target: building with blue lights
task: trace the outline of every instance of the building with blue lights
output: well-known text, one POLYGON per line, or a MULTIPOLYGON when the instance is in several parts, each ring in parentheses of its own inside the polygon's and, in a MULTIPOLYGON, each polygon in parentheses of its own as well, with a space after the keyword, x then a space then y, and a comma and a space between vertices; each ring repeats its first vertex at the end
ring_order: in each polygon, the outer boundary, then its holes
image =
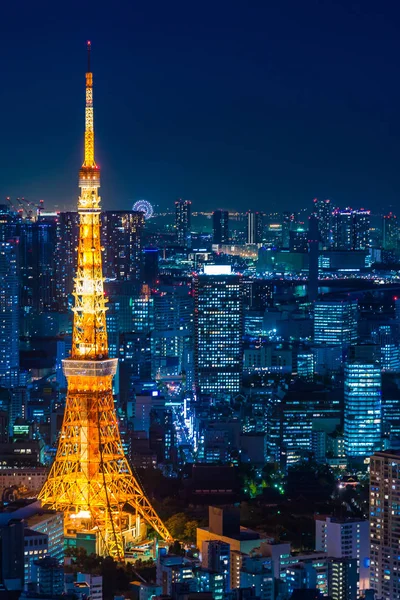
POLYGON ((18 386, 19 380, 19 299, 18 295, 19 287, 17 269, 17 264, 16 245, 13 243, 1 242, 0 245, 0 385, 9 388, 18 386))
POLYGON ((349 346, 357 341, 357 300, 345 300, 343 301, 319 301, 314 303, 314 342, 318 344, 340 345, 345 351, 349 346))
POLYGON ((205 273, 195 277, 194 283, 195 299, 195 384, 201 394, 224 395, 231 395, 239 392, 242 384, 243 360, 242 338, 243 334, 243 300, 241 276, 231 273, 230 267, 214 265, 205 268, 205 273))
POLYGON ((381 441, 382 412, 381 397, 381 371, 378 365, 359 362, 353 362, 345 364, 344 395, 344 423, 345 451, 347 457, 367 457, 372 455, 376 449, 379 449, 381 441))
POLYGON ((371 551, 370 586, 375 591, 378 598, 389 600, 400 598, 400 579, 398 575, 400 560, 399 544, 400 512, 399 494, 400 484, 400 452, 395 450, 389 450, 382 452, 378 452, 371 457, 370 468, 370 547, 371 551))

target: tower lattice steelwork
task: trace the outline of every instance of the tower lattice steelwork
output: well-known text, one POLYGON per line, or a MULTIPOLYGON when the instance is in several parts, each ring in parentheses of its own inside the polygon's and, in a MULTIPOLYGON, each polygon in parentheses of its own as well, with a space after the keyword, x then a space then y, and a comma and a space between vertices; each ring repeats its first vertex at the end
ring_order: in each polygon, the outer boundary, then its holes
POLYGON ((152 507, 133 474, 122 447, 112 392, 112 379, 117 367, 117 359, 109 359, 106 323, 106 300, 104 296, 100 234, 100 170, 95 161, 94 153, 93 99, 92 74, 90 70, 90 42, 88 42, 88 70, 86 77, 85 147, 83 164, 79 174, 80 197, 78 201, 79 225, 78 257, 74 294, 75 298, 72 355, 62 363, 68 383, 68 391, 64 418, 56 456, 48 478, 39 495, 44 506, 65 512, 65 534, 70 537, 79 532, 96 532, 98 553, 122 559, 124 555, 124 535, 138 536, 141 518, 166 540, 172 537, 152 507))

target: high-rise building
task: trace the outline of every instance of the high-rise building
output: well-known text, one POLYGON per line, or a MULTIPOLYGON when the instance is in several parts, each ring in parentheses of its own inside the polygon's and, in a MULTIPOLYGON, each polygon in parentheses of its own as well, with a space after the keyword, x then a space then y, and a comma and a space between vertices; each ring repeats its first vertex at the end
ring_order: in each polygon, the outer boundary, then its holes
POLYGON ((187 286, 177 285, 163 286, 158 287, 157 293, 153 294, 154 308, 154 329, 152 333, 152 372, 154 377, 160 374, 167 375, 176 375, 181 373, 183 369, 183 358, 185 349, 193 346, 193 319, 194 303, 190 290, 187 286))
POLYGON ((225 586, 224 586, 226 593, 230 588, 230 545, 224 541, 218 540, 208 540, 203 542, 202 547, 202 566, 207 569, 223 574, 225 586))
POLYGON ((303 226, 298 225, 294 230, 289 231, 289 248, 290 252, 302 253, 306 253, 308 250, 308 233, 303 226))
POLYGON ((213 244, 227 244, 229 241, 229 212, 226 210, 217 210, 213 212, 213 244))
POLYGON ((15 212, 7 205, 0 204, 0 242, 6 242, 16 237, 17 229, 18 224, 20 220, 20 216, 15 212))
POLYGON ((394 214, 390 212, 389 214, 384 216, 382 222, 382 246, 384 250, 399 250, 399 226, 397 218, 394 214))
POLYGON ((359 598, 358 591, 358 578, 357 560, 350 558, 332 558, 329 562, 329 596, 334 600, 356 600, 359 598))
POLYGON ((296 222, 296 214, 286 211, 285 211, 282 216, 281 245, 283 249, 289 249, 290 241, 290 233, 293 229, 296 222))
POLYGON ((18 591, 21 592, 24 586, 24 523, 22 519, 14 519, 11 513, 4 512, 0 517, 0 589, 3 594, 4 599, 9 598, 18 598, 18 591))
POLYGON ((56 263, 55 259, 57 243, 57 225, 58 215, 54 212, 39 217, 37 221, 24 220, 18 227, 19 243, 19 261, 21 277, 21 307, 23 311, 45 312, 56 309, 56 263))
POLYGON ((247 216, 247 244, 257 244, 262 243, 263 239, 263 214, 259 212, 248 211, 247 216))
POLYGON ((400 372, 400 349, 396 340, 396 337, 392 328, 390 325, 381 325, 372 332, 372 339, 379 348, 380 362, 382 371, 391 372, 400 372))
POLYGON ((78 212, 60 212, 57 224, 57 239, 55 259, 56 271, 56 296, 59 310, 66 310, 68 307, 68 301, 73 292, 74 278, 76 270, 76 261, 77 255, 76 250, 78 242, 79 224, 78 212))
MULTIPOLYGON (((355 559, 357 577, 356 581, 358 590, 364 590, 369 588, 369 553, 370 549, 369 538, 369 520, 353 518, 339 518, 323 515, 317 515, 315 519, 315 527, 316 551, 322 551, 326 553, 328 557, 335 559, 355 559)), ((339 577, 338 570, 335 577, 339 577)), ((344 593, 343 588, 340 592, 344 593)), ((346 596, 337 596, 340 598, 346 596)))
POLYGON ((141 234, 144 223, 144 213, 133 211, 106 211, 102 213, 101 240, 104 247, 104 277, 121 281, 133 281, 140 282, 141 273, 140 269, 141 261, 141 234))
POLYGON ((378 365, 358 362, 352 362, 345 365, 344 377, 344 423, 345 451, 347 456, 361 458, 370 456, 380 447, 381 439, 381 422, 382 418, 381 393, 381 371, 378 365))
POLYGON ((19 380, 19 287, 17 269, 17 244, 14 242, 0 242, 0 386, 9 388, 18 386, 19 380))
POLYGON ((314 305, 314 342, 318 344, 340 345, 344 350, 357 341, 357 318, 358 306, 357 301, 347 300, 342 301, 317 301, 314 305))
POLYGON ((230 266, 211 265, 205 267, 204 274, 196 276, 194 281, 195 299, 195 382, 201 393, 217 395, 232 394, 239 392, 241 388, 243 365, 243 350, 242 346, 243 324, 243 308, 242 277, 232 273, 230 266))
POLYGON ((191 216, 191 201, 187 200, 178 199, 175 203, 175 225, 177 237, 177 241, 179 245, 186 247, 190 247, 191 216))
POLYGON ((318 265, 319 251, 319 232, 318 230, 319 222, 315 216, 311 214, 308 224, 308 241, 309 263, 308 292, 308 297, 310 301, 315 301, 318 296, 318 285, 319 269, 318 265))
POLYGON ((370 556, 371 563, 370 570, 370 587, 376 591, 376 597, 385 600, 400 600, 400 579, 398 575, 400 567, 399 545, 400 513, 399 507, 400 501, 399 495, 400 485, 400 452, 396 450, 387 450, 375 453, 371 458, 370 467, 370 556))
POLYGON ((143 249, 143 263, 142 282, 150 287, 155 285, 159 275, 159 248, 148 247, 143 249))
POLYGON ((322 249, 327 249, 331 247, 332 243, 332 217, 333 207, 331 201, 328 199, 322 200, 315 198, 313 202, 314 202, 314 209, 313 213, 318 221, 318 228, 322 249))
POLYGON ((333 213, 333 245, 336 250, 364 250, 370 247, 369 233, 370 225, 370 211, 362 209, 358 211, 348 208, 344 210, 336 209, 333 213))

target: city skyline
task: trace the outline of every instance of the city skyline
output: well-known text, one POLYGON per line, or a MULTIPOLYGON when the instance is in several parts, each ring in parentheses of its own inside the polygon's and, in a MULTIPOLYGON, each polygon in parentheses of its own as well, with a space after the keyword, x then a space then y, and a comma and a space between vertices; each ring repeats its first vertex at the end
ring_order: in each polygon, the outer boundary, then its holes
POLYGON ((4 89, 0 101, 3 137, 0 195, 13 197, 24 196, 35 202, 43 198, 48 209, 71 210, 76 198, 75 183, 68 175, 81 155, 79 90, 82 46, 90 38, 96 49, 95 67, 98 84, 98 117, 99 161, 105 172, 103 195, 105 209, 129 209, 135 200, 145 198, 162 209, 172 208, 177 196, 193 200, 193 210, 218 208, 236 210, 243 206, 268 212, 283 206, 290 210, 307 205, 314 196, 331 198, 336 205, 396 211, 397 192, 398 70, 394 57, 399 54, 394 24, 398 10, 394 5, 381 14, 371 2, 364 3, 362 16, 351 3, 299 6, 292 2, 273 7, 253 6, 245 12, 223 2, 212 8, 204 4, 201 12, 178 2, 167 10, 159 1, 151 8, 122 5, 109 16, 98 2, 94 11, 90 6, 76 23, 74 11, 66 14, 56 7, 48 11, 45 4, 17 15, 12 6, 4 9, 3 55, 8 57, 3 70, 4 89))

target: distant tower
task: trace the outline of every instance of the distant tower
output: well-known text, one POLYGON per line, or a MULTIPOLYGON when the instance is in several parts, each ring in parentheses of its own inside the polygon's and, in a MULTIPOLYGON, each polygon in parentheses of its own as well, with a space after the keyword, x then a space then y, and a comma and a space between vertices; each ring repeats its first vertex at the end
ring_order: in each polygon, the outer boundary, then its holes
POLYGON ((191 215, 191 201, 187 200, 178 199, 175 203, 175 224, 177 235, 177 240, 179 245, 186 247, 190 246, 191 215))
POLYGON ((263 217, 262 213, 250 211, 247 214, 247 244, 257 244, 262 243, 263 235, 263 217))
POLYGON ((225 210, 217 210, 213 212, 213 244, 227 244, 229 241, 229 212, 225 210))
MULTIPOLYGON (((165 540, 171 537, 147 499, 132 473, 121 443, 112 390, 112 379, 117 367, 117 359, 109 359, 106 323, 106 300, 104 296, 100 228, 100 169, 95 163, 92 90, 92 75, 89 64, 86 80, 86 118, 84 162, 79 174, 80 197, 78 201, 79 235, 75 292, 74 322, 71 358, 62 361, 68 384, 68 392, 64 417, 56 457, 47 480, 38 497, 44 506, 64 512, 65 534, 69 536, 80 533, 97 535, 97 553, 123 559, 124 551, 123 531, 130 533, 135 529, 136 537, 140 537, 140 516, 165 540)), ((90 41, 87 50, 90 58, 90 41)))

